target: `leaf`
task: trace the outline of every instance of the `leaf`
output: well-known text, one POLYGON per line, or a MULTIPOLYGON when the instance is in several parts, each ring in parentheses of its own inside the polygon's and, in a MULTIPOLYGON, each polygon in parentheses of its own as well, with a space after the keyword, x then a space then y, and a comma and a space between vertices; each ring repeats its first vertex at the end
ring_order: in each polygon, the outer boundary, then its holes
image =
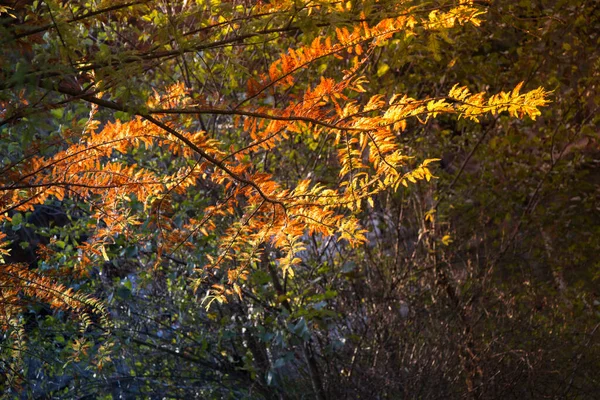
POLYGON ((442 242, 445 246, 449 246, 453 241, 453 240, 450 235, 444 235, 441 240, 442 242))
POLYGON ((390 68, 388 64, 384 63, 380 63, 377 69, 377 77, 381 77, 387 73, 387 70, 388 72, 390 68))
POLYGON ((101 246, 100 247, 101 253, 103 257, 106 262, 109 262, 110 260, 106 251, 105 247, 103 245, 101 246))

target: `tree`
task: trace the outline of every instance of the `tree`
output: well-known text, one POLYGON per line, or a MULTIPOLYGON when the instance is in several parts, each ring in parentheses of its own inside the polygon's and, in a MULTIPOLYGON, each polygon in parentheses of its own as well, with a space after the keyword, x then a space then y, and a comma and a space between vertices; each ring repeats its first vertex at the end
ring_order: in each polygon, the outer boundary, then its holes
POLYGON ((489 119, 478 125, 469 125, 442 117, 403 136, 403 144, 414 154, 433 154, 444 159, 432 186, 412 185, 397 196, 381 196, 369 225, 375 245, 356 257, 359 284, 347 288, 346 300, 360 299, 348 313, 370 319, 357 331, 366 337, 353 341, 347 361, 357 349, 351 381, 359 388, 392 388, 391 382, 400 382, 408 398, 470 397, 485 398, 593 397, 599 382, 591 373, 599 358, 596 297, 593 277, 597 275, 595 228, 597 222, 597 171, 598 146, 594 136, 598 107, 597 74, 592 72, 598 59, 593 31, 598 25, 597 4, 566 2, 523 3, 515 1, 492 4, 478 33, 456 31, 449 38, 462 46, 441 46, 438 59, 425 56, 424 45, 413 50, 420 58, 406 51, 383 52, 378 62, 387 64, 387 71, 378 81, 385 89, 401 76, 403 86, 430 94, 444 89, 445 82, 463 81, 481 89, 499 90, 528 77, 525 86, 542 84, 553 90, 553 102, 536 121, 517 121, 504 117, 489 119))
MULTIPOLYGON (((312 391, 319 399, 329 396, 321 377, 325 350, 334 354, 344 336, 333 333, 325 348, 312 333, 337 316, 326 305, 344 300, 330 283, 326 290, 312 291, 309 282, 346 274, 352 282, 357 268, 340 263, 340 257, 368 252, 365 210, 377 210, 382 198, 433 176, 430 167, 437 159, 403 151, 402 132, 431 126, 434 117, 443 122, 448 114, 477 124, 485 116, 507 112, 512 117, 537 117, 548 93, 540 88, 521 94, 522 84, 490 96, 457 84, 417 99, 404 92, 371 91, 378 78, 390 79, 391 60, 380 62, 385 49, 422 49, 435 61, 456 32, 479 26, 486 8, 471 1, 422 4, 418 2, 310 3, 284 2, 249 5, 243 2, 149 3, 48 2, 3 8, 2 95, 2 163, 0 218, 11 232, 35 228, 30 216, 42 205, 59 204, 70 218, 67 228, 50 224, 45 231, 48 241, 37 245, 35 258, 19 263, 11 259, 18 244, 14 233, 2 268, 3 326, 14 338, 4 349, 23 350, 24 315, 33 300, 82 315, 81 337, 71 342, 73 364, 81 363, 87 351, 101 369, 116 337, 129 338, 154 357, 156 369, 183 395, 201 389, 214 394, 225 388, 241 395, 268 397, 289 387, 312 391), (91 292, 111 303, 130 302, 133 294, 157 306, 141 309, 129 306, 137 333, 110 332, 103 303, 90 297, 91 292), (188 386, 179 380, 184 371, 171 364, 160 365, 158 354, 181 354, 181 360, 202 367, 202 380, 223 386, 188 386), (144 315, 166 326, 166 331, 144 332, 144 315), (311 389, 287 374, 286 370, 305 369, 311 389), (202 332, 178 327, 185 318, 191 326, 219 321, 202 332), (225 330, 238 333, 235 340, 224 335, 225 330), (190 306, 188 314, 177 302, 190 306)), ((140 378, 130 389, 147 395, 152 389, 149 378, 140 378)), ((121 364, 106 372, 106 376, 131 375, 131 365, 121 364)), ((51 390, 75 389, 70 382, 51 390)), ((408 54, 406 58, 416 63, 421 55, 408 54)), ((354 362, 343 374, 352 375, 354 362)), ((126 318, 113 311, 112 319, 126 318)))

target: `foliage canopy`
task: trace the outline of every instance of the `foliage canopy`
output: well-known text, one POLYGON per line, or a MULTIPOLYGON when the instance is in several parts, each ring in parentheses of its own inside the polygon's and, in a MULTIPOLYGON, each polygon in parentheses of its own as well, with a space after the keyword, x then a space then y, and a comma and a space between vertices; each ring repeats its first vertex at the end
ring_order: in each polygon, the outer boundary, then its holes
MULTIPOLYGON (((365 273, 360 258, 398 264, 404 251, 406 272, 418 256, 433 269, 432 277, 385 268, 378 280, 391 282, 388 294, 414 295, 428 307, 438 301, 438 288, 427 295, 414 288, 438 287, 457 310, 467 310, 483 290, 474 287, 495 276, 493 271, 455 280, 443 269, 444 249, 457 240, 450 229, 452 214, 440 194, 422 195, 422 189, 436 185, 432 169, 443 157, 443 149, 425 148, 431 127, 480 127, 484 133, 520 118, 532 124, 548 103, 549 91, 523 82, 527 75, 482 91, 476 77, 443 72, 472 57, 460 47, 449 61, 445 52, 475 39, 494 6, 474 1, 259 2, 173 1, 35 1, 1 7, 0 116, 1 129, 0 222, 5 228, 0 238, 2 300, 0 322, 6 334, 3 371, 12 390, 29 391, 29 395, 86 393, 85 383, 113 377, 121 391, 142 397, 172 392, 200 396, 264 397, 295 396, 305 392, 323 400, 335 394, 335 384, 350 378, 366 331, 359 334, 362 289, 355 287, 365 273), (65 334, 51 333, 55 349, 44 348, 43 354, 66 358, 75 372, 61 373, 28 361, 27 345, 43 340, 53 329, 65 334), (415 242, 400 249, 405 200, 413 195, 419 234, 415 242), (46 385, 24 385, 31 374, 45 368, 46 385), (335 352, 352 348, 355 354, 337 366, 335 352), (396 232, 380 235, 384 219, 394 220, 396 232), (414 83, 401 77, 406 65, 418 71, 414 83), (440 83, 427 87, 423 82, 437 75, 440 83), (194 365, 197 377, 186 375, 186 364, 194 365), (337 372, 324 380, 322 370, 333 367, 337 372), (359 304, 352 304, 348 289, 352 286, 359 304), (145 376, 140 359, 153 365, 145 376), (65 318, 68 313, 78 317, 78 324, 65 318), (415 133, 422 133, 422 140, 411 141, 415 133)), ((466 337, 460 351, 461 377, 469 394, 481 393, 484 377, 473 342, 475 326, 468 311, 458 311, 462 326, 454 327, 466 337)), ((407 302, 396 297, 389 307, 406 314, 407 302)), ((498 253, 501 258, 511 244, 504 241, 498 253)), ((405 389, 390 389, 389 397, 405 389)))

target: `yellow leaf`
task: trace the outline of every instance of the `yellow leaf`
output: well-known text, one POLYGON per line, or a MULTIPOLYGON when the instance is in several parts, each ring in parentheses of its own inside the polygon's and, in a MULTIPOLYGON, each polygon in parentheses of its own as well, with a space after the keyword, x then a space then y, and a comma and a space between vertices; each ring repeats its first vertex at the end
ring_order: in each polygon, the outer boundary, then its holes
POLYGON ((110 261, 109 257, 108 256, 104 246, 101 246, 101 252, 103 257, 106 262, 110 261))
POLYGON ((422 162, 422 166, 426 166, 431 163, 434 162, 442 160, 438 158, 433 158, 431 159, 427 159, 422 162))
POLYGON ((425 217, 425 221, 428 221, 434 223, 435 221, 435 216, 436 210, 434 209, 430 209, 430 210, 426 212, 425 217))
POLYGON ((384 63, 381 63, 378 68, 376 73, 378 77, 382 77, 390 68, 388 64, 384 63))
POLYGON ((237 294, 241 301, 242 299, 242 294, 241 289, 238 284, 234 283, 233 285, 233 289, 236 294, 237 294))
POLYGON ((447 246, 453 242, 450 235, 446 235, 442 237, 442 243, 447 246))

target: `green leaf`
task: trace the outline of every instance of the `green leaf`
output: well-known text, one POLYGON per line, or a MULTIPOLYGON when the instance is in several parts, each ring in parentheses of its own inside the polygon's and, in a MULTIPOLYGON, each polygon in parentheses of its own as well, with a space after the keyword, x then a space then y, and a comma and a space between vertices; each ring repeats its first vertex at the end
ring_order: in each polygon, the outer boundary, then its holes
POLYGON ((124 286, 122 286, 117 289, 117 296, 121 299, 126 300, 131 298, 131 291, 128 287, 124 286))
POLYGON ((17 213, 12 216, 12 220, 11 221, 14 230, 20 229, 21 225, 23 221, 23 216, 21 213, 17 213), (16 226, 16 229, 14 229, 15 228, 16 226))

